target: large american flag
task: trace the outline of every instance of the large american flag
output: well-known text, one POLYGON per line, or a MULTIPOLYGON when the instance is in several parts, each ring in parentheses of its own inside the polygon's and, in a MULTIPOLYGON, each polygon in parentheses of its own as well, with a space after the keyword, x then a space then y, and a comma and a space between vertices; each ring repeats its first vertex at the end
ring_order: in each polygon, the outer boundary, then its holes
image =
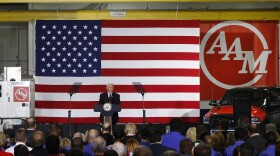
POLYGON ((67 114, 70 107, 69 103, 70 97, 68 93, 72 85, 76 82, 82 82, 82 85, 77 93, 72 96, 72 123, 99 123, 99 113, 93 111, 94 105, 98 103, 100 93, 106 91, 106 83, 113 83, 115 86, 115 91, 120 94, 121 102, 120 123, 131 122, 142 123, 142 95, 138 93, 132 83, 135 82, 140 82, 143 86, 146 92, 144 98, 144 104, 148 123, 168 123, 172 117, 181 117, 184 121, 191 122, 199 122, 200 112, 200 87, 199 64, 199 38, 200 34, 199 21, 193 20, 75 20, 40 20, 36 22, 36 66, 35 89, 35 114, 37 121, 43 123, 56 122, 67 123, 67 114))

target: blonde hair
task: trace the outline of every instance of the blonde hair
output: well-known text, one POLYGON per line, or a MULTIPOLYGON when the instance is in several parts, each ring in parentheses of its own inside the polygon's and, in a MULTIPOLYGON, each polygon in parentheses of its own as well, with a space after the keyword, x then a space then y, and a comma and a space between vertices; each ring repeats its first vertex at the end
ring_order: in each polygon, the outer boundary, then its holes
POLYGON ((225 140, 224 136, 221 132, 217 131, 218 132, 214 132, 212 135, 213 141, 213 147, 216 151, 220 151, 223 152, 223 150, 225 147, 225 140))
POLYGON ((2 132, 0 132, 0 147, 1 147, 5 144, 6 140, 6 137, 4 133, 2 132))
POLYGON ((62 138, 60 141, 60 148, 65 149, 67 146, 71 146, 71 141, 67 138, 62 138))
POLYGON ((128 134, 136 134, 137 130, 137 128, 135 124, 130 122, 126 124, 125 127, 125 133, 128 134))
POLYGON ((227 147, 233 145, 235 141, 234 134, 233 132, 229 132, 227 135, 226 145, 227 147))
POLYGON ((139 145, 138 141, 132 138, 131 138, 127 140, 126 144, 128 153, 132 152, 133 154, 134 151, 139 145))
POLYGON ((196 128, 194 127, 190 127, 187 131, 186 133, 186 137, 190 139, 193 143, 194 142, 196 141, 196 128))

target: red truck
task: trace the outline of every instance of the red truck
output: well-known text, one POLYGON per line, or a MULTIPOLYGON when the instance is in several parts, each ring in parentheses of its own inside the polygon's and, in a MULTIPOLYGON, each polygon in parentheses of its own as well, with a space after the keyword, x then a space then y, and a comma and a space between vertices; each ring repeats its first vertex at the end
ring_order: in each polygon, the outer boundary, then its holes
POLYGON ((204 115, 203 119, 203 123, 206 124, 210 124, 210 126, 215 126, 222 118, 226 118, 229 120, 232 125, 234 121, 233 114, 233 101, 236 99, 248 98, 251 102, 251 122, 254 123, 260 123, 265 120, 268 114, 280 108, 280 99, 279 95, 280 89, 279 87, 246 87, 244 88, 236 88, 228 90, 224 95, 218 103, 216 100, 211 100, 209 104, 209 105, 214 106, 209 112, 204 115))

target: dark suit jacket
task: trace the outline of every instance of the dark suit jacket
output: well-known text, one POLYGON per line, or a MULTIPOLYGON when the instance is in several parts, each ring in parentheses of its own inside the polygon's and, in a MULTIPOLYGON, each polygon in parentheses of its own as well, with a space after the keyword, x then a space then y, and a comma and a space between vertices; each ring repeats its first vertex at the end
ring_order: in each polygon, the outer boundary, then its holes
POLYGON ((151 143, 150 148, 153 154, 153 156, 162 156, 160 155, 167 151, 171 150, 174 151, 172 148, 169 148, 162 145, 158 143, 154 143, 156 144, 152 144, 151 143))
MULTIPOLYGON (((109 100, 108 93, 106 92, 104 92, 100 94, 99 103, 100 104, 104 104, 109 102, 109 100)), ((120 95, 114 92, 112 94, 112 99, 111 103, 114 104, 120 104, 120 95)), ((112 117, 112 123, 114 126, 117 122, 119 118, 118 116, 118 112, 115 112, 112 117)), ((100 119, 103 123, 103 117, 100 113, 100 119)))
POLYGON ((257 136, 254 136, 246 140, 246 142, 250 143, 254 148, 255 151, 257 155, 262 152, 262 151, 266 149, 266 140, 262 137, 259 135, 255 135, 257 136))
POLYGON ((43 146, 39 147, 36 147, 31 150, 31 156, 48 156, 48 154, 47 150, 43 148, 43 146))

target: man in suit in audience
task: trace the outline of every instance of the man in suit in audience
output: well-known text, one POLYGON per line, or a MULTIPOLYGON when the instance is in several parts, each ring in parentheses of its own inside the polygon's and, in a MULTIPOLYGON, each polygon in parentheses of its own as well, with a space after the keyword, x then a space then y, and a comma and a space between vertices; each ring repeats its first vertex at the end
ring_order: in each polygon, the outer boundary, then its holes
POLYGON ((237 127, 235 130, 235 142, 234 144, 230 146, 225 149, 224 156, 232 156, 233 154, 234 149, 238 146, 239 146, 244 143, 244 139, 246 138, 248 132, 247 129, 246 129, 242 127, 237 127))
POLYGON ((165 152, 171 150, 175 151, 174 149, 164 146, 161 144, 161 135, 162 137, 161 131, 157 128, 155 127, 150 129, 150 139, 149 137, 150 141, 150 148, 153 154, 153 156, 159 156, 165 152))
POLYGON ((31 155, 34 156, 47 156, 48 154, 47 150, 43 147, 45 142, 45 136, 43 132, 39 131, 35 131, 32 136, 31 139, 33 149, 31 151, 31 155))
POLYGON ((196 156, 211 156, 212 152, 211 147, 206 143, 203 142, 201 143, 194 148, 194 152, 193 155, 196 156))
POLYGON ((250 144, 254 147, 255 152, 257 155, 261 152, 266 149, 266 143, 265 139, 261 136, 260 135, 260 130, 258 125, 256 124, 251 124, 250 129, 249 127, 250 136, 249 140, 248 138, 246 142, 250 144))
MULTIPOLYGON (((119 104, 120 106, 120 95, 114 92, 113 93, 114 87, 115 86, 111 83, 109 83, 108 85, 107 83, 106 89, 107 91, 100 94, 99 103, 100 104, 110 103, 113 104, 119 104)), ((116 125, 117 122, 119 118, 118 116, 118 112, 115 112, 112 117, 112 125, 116 125)), ((100 120, 103 124, 103 115, 100 114, 100 120)))
MULTIPOLYGON (((26 134, 26 130, 24 128, 20 128, 16 131, 15 135, 15 139, 16 143, 14 146, 8 148, 8 150, 7 148, 5 152, 8 152, 14 154, 14 148, 18 145, 24 145, 26 146, 27 137, 26 134)), ((32 149, 31 147, 27 147, 30 152, 32 149)))
POLYGON ((266 140, 267 148, 258 155, 260 156, 275 156, 276 141, 277 137, 276 133, 273 131, 269 131, 271 132, 267 132, 265 135, 266 140))
POLYGON ((30 147, 31 147, 31 140, 32 136, 35 131, 36 127, 36 122, 35 118, 31 117, 29 118, 27 118, 26 121, 27 131, 26 129, 27 139, 26 145, 30 147))

